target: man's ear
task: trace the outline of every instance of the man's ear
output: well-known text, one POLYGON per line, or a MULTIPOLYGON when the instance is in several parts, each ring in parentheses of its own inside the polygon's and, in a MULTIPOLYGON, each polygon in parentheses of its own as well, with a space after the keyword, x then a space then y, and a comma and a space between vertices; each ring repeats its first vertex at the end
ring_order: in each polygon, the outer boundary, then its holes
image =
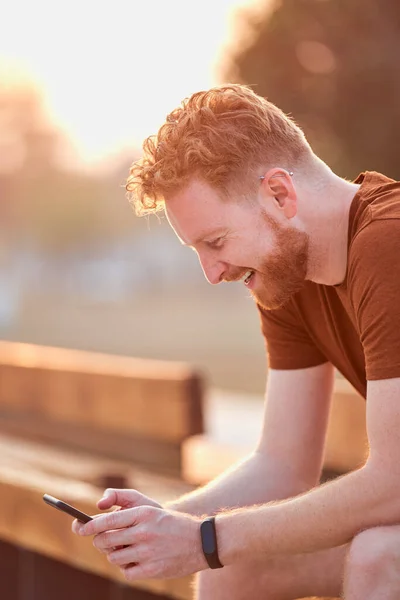
POLYGON ((297 196, 292 179, 292 173, 280 168, 274 168, 269 170, 268 170, 262 178, 262 187, 265 193, 272 199, 275 208, 282 212, 287 219, 293 218, 297 213, 297 196))

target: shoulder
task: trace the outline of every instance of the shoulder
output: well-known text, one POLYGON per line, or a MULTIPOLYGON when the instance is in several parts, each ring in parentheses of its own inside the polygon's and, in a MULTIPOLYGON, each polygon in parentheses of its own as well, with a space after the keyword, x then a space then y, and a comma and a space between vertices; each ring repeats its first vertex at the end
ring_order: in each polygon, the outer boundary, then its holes
POLYGON ((386 209, 383 215, 383 209, 378 208, 378 214, 371 213, 371 217, 358 232, 353 239, 349 249, 348 262, 349 273, 356 268, 357 269, 362 265, 368 268, 373 268, 374 265, 378 265, 383 261, 385 264, 388 260, 393 264, 395 262, 400 262, 398 256, 400 248, 400 206, 394 210, 390 211, 386 209))
POLYGON ((392 251, 398 250, 400 227, 400 182, 374 172, 368 172, 364 176, 355 204, 355 214, 351 232, 352 236, 349 246, 348 261, 348 273, 351 274, 351 270, 358 269, 362 264, 370 268, 381 261, 385 262, 392 251))
MULTIPOLYGON (((369 234, 374 235, 374 228, 368 229, 369 225, 377 221, 388 221, 400 219, 400 182, 396 181, 376 172, 367 172, 359 176, 355 181, 361 184, 359 190, 354 197, 350 212, 350 216, 349 233, 351 238, 350 247, 353 246, 356 240, 360 243, 359 237, 362 231, 363 242, 369 234)), ((391 224, 387 224, 389 228, 391 224)))

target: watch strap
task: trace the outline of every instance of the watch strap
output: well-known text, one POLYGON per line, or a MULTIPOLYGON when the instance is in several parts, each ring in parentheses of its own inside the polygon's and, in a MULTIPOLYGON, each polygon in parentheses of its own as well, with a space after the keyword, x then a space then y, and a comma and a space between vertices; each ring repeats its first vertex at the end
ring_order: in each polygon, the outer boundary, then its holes
POLYGON ((201 542, 204 555, 209 566, 212 569, 222 568, 223 566, 219 559, 218 552, 217 540, 215 522, 215 516, 211 516, 203 520, 200 526, 201 542))

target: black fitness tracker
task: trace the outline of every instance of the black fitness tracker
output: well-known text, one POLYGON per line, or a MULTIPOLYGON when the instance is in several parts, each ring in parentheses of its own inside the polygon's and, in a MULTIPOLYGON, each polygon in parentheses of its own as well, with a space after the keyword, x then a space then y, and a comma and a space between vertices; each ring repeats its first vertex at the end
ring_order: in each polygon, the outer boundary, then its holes
POLYGON ((203 520, 200 526, 200 530, 202 546, 203 552, 209 566, 212 569, 222 568, 225 565, 222 565, 219 559, 218 553, 216 532, 215 523, 215 516, 207 518, 203 520))

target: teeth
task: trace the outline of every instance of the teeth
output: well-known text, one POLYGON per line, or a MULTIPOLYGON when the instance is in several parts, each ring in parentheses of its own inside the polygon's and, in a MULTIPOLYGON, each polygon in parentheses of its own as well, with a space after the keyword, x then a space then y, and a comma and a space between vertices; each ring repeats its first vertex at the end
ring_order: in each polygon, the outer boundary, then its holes
POLYGON ((246 271, 240 279, 241 281, 245 281, 249 275, 250 275, 252 271, 251 270, 247 270, 249 271, 246 271))
POLYGON ((253 272, 252 270, 248 270, 243 277, 244 284, 245 283, 247 283, 251 276, 252 276, 253 272))

